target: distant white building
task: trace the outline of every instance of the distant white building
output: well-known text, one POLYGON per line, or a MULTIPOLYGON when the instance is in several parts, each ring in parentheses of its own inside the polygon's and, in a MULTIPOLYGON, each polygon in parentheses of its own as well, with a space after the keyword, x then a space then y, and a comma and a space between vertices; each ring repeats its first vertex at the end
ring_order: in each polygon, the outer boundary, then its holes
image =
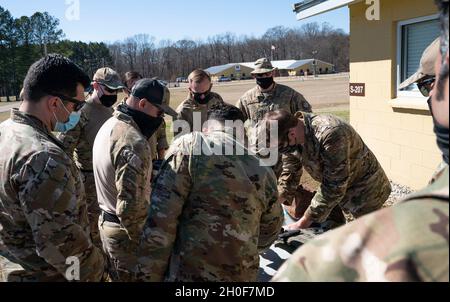
MULTIPOLYGON (((307 74, 312 76, 316 71, 316 74, 325 74, 334 73, 335 71, 334 65, 320 60, 310 59, 306 59, 304 60, 290 60, 272 61, 272 65, 277 69, 278 76, 299 76, 307 74)), ((211 68, 206 69, 211 75, 214 81, 217 81, 221 78, 228 78, 232 80, 239 80, 251 78, 251 72, 255 69, 254 62, 247 62, 245 63, 232 63, 224 65, 209 67, 211 68)))

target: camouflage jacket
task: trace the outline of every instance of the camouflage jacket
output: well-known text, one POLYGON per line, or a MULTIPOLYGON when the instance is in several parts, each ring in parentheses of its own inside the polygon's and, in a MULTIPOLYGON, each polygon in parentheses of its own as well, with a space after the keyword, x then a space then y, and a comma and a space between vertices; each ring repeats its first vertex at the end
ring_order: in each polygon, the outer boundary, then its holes
POLYGON ((158 156, 158 151, 163 150, 165 150, 169 148, 169 144, 168 144, 166 131, 167 127, 165 120, 158 130, 149 140, 149 142, 151 150, 151 156, 152 160, 156 160, 159 159, 158 156))
MULTIPOLYGON (((187 99, 180 104, 176 111, 178 114, 177 120, 184 120, 189 124, 190 128, 190 132, 197 131, 201 132, 203 128, 203 124, 207 121, 207 114, 209 109, 214 105, 224 102, 221 96, 217 93, 211 92, 212 98, 207 105, 201 105, 191 98, 187 99), (198 114, 202 118, 199 120, 194 120, 194 113, 198 114), (194 127, 199 128, 194 130, 194 127)), ((176 130, 179 129, 174 129, 174 133, 177 135, 181 132, 176 130)))
POLYGON ((100 250, 94 247, 90 235, 84 189, 77 167, 69 156, 62 150, 60 142, 51 134, 40 120, 17 110, 13 110, 11 118, 0 125, 0 281, 65 281, 66 271, 69 267, 66 263, 69 257, 75 257, 80 261, 80 281, 100 281, 104 273, 106 262, 100 250))
POLYGON ((94 164, 94 173, 100 209, 106 212, 118 216, 131 241, 137 244, 139 240, 147 214, 151 189, 150 183, 152 170, 150 146, 147 139, 143 135, 139 128, 130 116, 120 111, 120 106, 112 118, 106 122, 100 130, 95 141, 93 154, 94 164))
POLYGON ((256 281, 259 265, 259 252, 263 249, 269 248, 280 232, 283 219, 281 206, 277 201, 276 179, 271 168, 260 167, 258 159, 251 155, 205 155, 212 151, 208 147, 212 143, 219 147, 232 146, 236 143, 234 137, 220 130, 207 134, 196 132, 184 136, 175 141, 169 150, 164 164, 153 186, 150 209, 139 254, 140 270, 139 279, 150 281, 256 281), (209 151, 199 155, 202 146, 209 151))
MULTIPOLYGON (((160 127, 156 133, 151 137, 149 142, 151 147, 152 160, 164 159, 158 157, 158 151, 165 150, 169 149, 169 145, 167 139, 167 125, 165 121, 164 122, 160 127)), ((171 93, 170 92, 169 88, 165 87, 164 88, 164 96, 163 103, 168 106, 170 106, 171 93)))
MULTIPOLYGON (((283 109, 293 114, 300 111, 307 112, 312 112, 312 107, 306 100, 302 94, 287 86, 280 84, 276 84, 273 90, 268 93, 263 93, 258 85, 244 94, 237 103, 237 107, 241 109, 250 124, 255 125, 259 122, 264 119, 265 115, 270 112, 283 109)), ((280 157, 279 164, 274 168, 278 177, 278 189, 281 197, 288 203, 292 201, 294 197, 302 175, 302 165, 295 154, 286 154, 280 157)))
POLYGON ((305 112, 312 112, 312 107, 300 93, 289 87, 281 84, 275 84, 274 89, 268 93, 263 93, 258 85, 244 94, 237 103, 237 107, 242 110, 247 120, 251 120, 252 122, 256 123, 264 119, 265 115, 269 112, 283 109, 293 114, 300 111, 305 112))
POLYGON ((332 115, 317 115, 299 112, 295 115, 305 124, 305 142, 301 149, 301 161, 306 171, 317 181, 321 183, 320 187, 305 215, 320 223, 324 222, 334 208, 338 205, 343 209, 357 217, 368 209, 380 209, 391 193, 391 188, 389 180, 375 156, 365 144, 362 139, 351 125, 332 115))
POLYGON ((385 209, 364 217, 346 226, 322 236, 310 242, 298 250, 294 255, 282 268, 274 280, 279 281, 344 281, 348 282, 363 281, 372 281, 413 282, 424 281, 429 282, 436 281, 449 282, 449 168, 433 185, 422 191, 409 197, 404 201, 390 208, 385 209))
POLYGON ((91 98, 86 101, 86 105, 81 110, 81 115, 80 120, 76 127, 66 133, 62 133, 58 135, 58 139, 63 143, 65 151, 69 154, 74 156, 77 165, 81 171, 92 172, 92 150, 96 135, 102 126, 108 119, 112 117, 113 110, 95 102, 92 98, 91 98))

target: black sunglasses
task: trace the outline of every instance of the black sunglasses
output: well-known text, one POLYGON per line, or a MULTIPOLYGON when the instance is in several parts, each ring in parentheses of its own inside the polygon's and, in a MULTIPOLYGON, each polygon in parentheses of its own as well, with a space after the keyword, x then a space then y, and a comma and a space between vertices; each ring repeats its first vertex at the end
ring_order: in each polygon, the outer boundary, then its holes
POLYGON ((79 111, 83 108, 86 103, 73 98, 69 97, 66 96, 61 94, 60 94, 53 93, 49 94, 59 98, 63 101, 69 102, 75 104, 74 108, 74 112, 78 112, 79 111))
POLYGON ((419 90, 422 94, 425 97, 429 97, 432 90, 432 87, 435 82, 436 78, 435 77, 431 77, 418 83, 417 84, 419 90))

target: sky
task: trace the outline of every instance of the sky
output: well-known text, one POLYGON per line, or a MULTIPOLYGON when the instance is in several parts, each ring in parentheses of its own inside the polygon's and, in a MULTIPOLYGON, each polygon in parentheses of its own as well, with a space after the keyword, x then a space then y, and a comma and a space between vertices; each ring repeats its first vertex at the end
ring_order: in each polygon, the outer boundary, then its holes
POLYGON ((298 27, 309 22, 326 22, 349 33, 349 13, 346 7, 298 22, 292 8, 293 4, 301 0, 194 0, 190 1, 182 0, 58 0, 0 0, 0 6, 10 11, 15 18, 25 15, 30 16, 37 11, 45 11, 60 20, 60 27, 64 32, 69 40, 88 42, 115 42, 137 34, 147 34, 155 37, 157 41, 166 40, 178 40, 182 39, 203 40, 210 36, 228 32, 234 33, 238 36, 245 35, 258 37, 265 33, 267 29, 280 25, 290 28, 298 27))

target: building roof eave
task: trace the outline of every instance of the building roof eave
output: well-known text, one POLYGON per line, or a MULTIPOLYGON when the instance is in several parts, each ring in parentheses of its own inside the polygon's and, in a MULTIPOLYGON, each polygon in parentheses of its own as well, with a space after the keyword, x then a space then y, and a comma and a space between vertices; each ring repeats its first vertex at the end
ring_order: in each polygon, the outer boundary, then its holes
POLYGON ((300 3, 294 5, 294 10, 297 14, 297 20, 303 20, 308 18, 314 16, 333 10, 346 6, 350 5, 350 4, 362 1, 363 0, 324 0, 307 0, 300 3))

